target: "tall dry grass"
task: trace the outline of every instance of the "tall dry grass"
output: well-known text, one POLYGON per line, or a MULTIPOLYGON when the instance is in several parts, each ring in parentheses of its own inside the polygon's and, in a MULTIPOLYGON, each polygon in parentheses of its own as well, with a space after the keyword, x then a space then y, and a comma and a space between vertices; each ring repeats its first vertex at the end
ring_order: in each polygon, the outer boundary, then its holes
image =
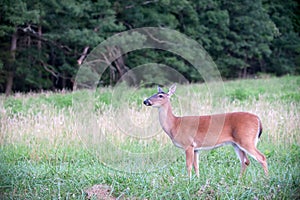
MULTIPOLYGON (((126 101, 117 108, 115 108, 111 105, 105 105, 96 112, 93 106, 87 106, 87 102, 81 102, 78 110, 73 107, 58 109, 53 105, 40 105, 38 113, 35 104, 25 113, 11 113, 9 109, 4 108, 2 98, 1 119, 1 130, 0 144, 6 144, 23 143, 27 145, 38 145, 40 144, 52 146, 77 143, 88 142, 87 137, 92 137, 94 141, 104 136, 116 144, 135 139, 147 145, 147 141, 158 141, 163 144, 169 143, 168 139, 161 129, 158 120, 157 110, 143 106, 142 103, 138 104, 132 103, 126 101)), ((264 130, 263 137, 269 141, 277 145, 295 143, 300 144, 300 130, 299 126, 300 116, 300 109, 297 102, 285 102, 279 99, 270 101, 268 95, 259 95, 258 99, 252 98, 242 101, 233 101, 229 98, 225 97, 218 99, 212 99, 206 89, 205 85, 192 85, 188 86, 178 86, 178 91, 172 102, 174 113, 177 115, 201 115, 214 113, 220 111, 226 112, 241 111, 245 111, 255 113, 261 118, 264 130)), ((26 101, 27 96, 18 95, 16 98, 26 101)))

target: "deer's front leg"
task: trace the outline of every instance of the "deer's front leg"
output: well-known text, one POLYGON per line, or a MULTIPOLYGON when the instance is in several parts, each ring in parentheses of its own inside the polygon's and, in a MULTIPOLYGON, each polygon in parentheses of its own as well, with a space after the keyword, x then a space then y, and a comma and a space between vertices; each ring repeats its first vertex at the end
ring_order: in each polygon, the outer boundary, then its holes
POLYGON ((198 178, 199 176, 199 151, 198 150, 194 150, 194 159, 193 164, 195 172, 198 178))
POLYGON ((186 159, 186 166, 189 178, 191 178, 191 173, 192 167, 194 160, 194 147, 192 146, 190 146, 185 149, 186 159))

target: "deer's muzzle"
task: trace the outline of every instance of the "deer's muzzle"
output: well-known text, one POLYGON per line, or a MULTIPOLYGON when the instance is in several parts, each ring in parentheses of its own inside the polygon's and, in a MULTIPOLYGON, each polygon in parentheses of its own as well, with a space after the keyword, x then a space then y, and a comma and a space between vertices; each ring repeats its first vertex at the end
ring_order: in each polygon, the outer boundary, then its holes
POLYGON ((152 102, 148 99, 146 99, 146 101, 145 99, 143 103, 147 106, 151 106, 152 104, 152 102))

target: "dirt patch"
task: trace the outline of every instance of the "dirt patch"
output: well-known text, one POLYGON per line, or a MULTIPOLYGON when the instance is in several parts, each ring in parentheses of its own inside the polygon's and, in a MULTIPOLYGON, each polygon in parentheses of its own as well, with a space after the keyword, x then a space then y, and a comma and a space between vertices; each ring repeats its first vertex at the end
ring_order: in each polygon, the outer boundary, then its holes
POLYGON ((110 186, 106 185, 98 184, 99 185, 95 185, 90 188, 86 190, 85 191, 87 199, 107 200, 116 200, 116 198, 112 196, 112 188, 110 186))

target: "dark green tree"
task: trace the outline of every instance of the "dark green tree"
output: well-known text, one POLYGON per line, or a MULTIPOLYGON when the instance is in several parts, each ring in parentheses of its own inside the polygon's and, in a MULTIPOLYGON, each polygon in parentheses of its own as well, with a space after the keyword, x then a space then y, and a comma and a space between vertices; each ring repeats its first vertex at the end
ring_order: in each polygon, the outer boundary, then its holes
POLYGON ((0 77, 4 77, 6 80, 1 79, 0 83, 6 85, 4 89, 8 95, 13 89, 22 91, 46 89, 63 88, 71 84, 78 68, 89 51, 111 34, 122 30, 122 26, 116 22, 114 11, 109 1, 60 1, 56 0, 44 1, 2 1, 0 4, 1 11, 0 24, 0 30, 1 52, 0 59, 3 64, 0 77))
POLYGON ((18 72, 19 71, 23 71, 23 64, 21 60, 19 60, 20 56, 19 53, 22 48, 27 45, 28 47, 32 41, 26 39, 24 35, 20 34, 19 30, 22 29, 25 33, 27 29, 29 24, 34 23, 38 23, 39 15, 38 10, 32 10, 28 9, 26 1, 22 0, 14 0, 10 1, 1 1, 0 4, 1 15, 0 22, 0 33, 1 49, 0 58, 3 64, 1 71, 2 77, 5 77, 3 81, 0 81, 5 83, 5 92, 8 96, 11 92, 14 84, 14 80, 18 72), (18 45, 21 41, 23 43, 18 45))
POLYGON ((300 63, 300 48, 299 25, 299 16, 296 15, 297 9, 299 9, 299 5, 296 1, 288 0, 278 0, 272 1, 268 0, 264 0, 264 6, 268 12, 270 17, 272 21, 276 26, 276 33, 275 37, 270 46, 272 53, 268 59, 266 59, 265 67, 264 71, 278 75, 299 73, 300 71, 299 67, 300 63))
POLYGON ((222 9, 227 9, 229 16, 229 32, 226 39, 226 43, 224 46, 224 50, 226 54, 223 59, 228 69, 231 73, 231 77, 237 77, 243 78, 247 77, 248 73, 254 73, 260 70, 262 60, 270 56, 271 52, 270 45, 274 37, 274 31, 275 27, 264 9, 261 1, 242 0, 244 1, 226 1, 222 2, 222 9))
MULTIPOLYGON (((72 88, 75 76, 79 67, 83 62, 88 54, 99 44, 115 33, 142 27, 164 27, 176 30, 199 42, 215 61, 223 77, 227 78, 248 77, 260 72, 279 75, 300 73, 299 4, 294 0, 281 1, 283 0, 260 0, 256 1, 246 0, 241 1, 209 0, 150 0, 129 1, 111 0, 68 0, 64 1, 54 0, 1 0, 0 8, 0 92, 23 91, 50 89, 72 88)), ((148 63, 156 63, 168 65, 182 74, 191 82, 201 81, 202 77, 195 68, 180 57, 170 52, 152 49, 144 49, 123 55, 123 46, 108 45, 103 56, 104 62, 110 66, 102 77, 101 84, 106 85, 115 83, 129 70, 137 66, 148 63)), ((139 35, 135 39, 136 43, 143 43, 143 36, 139 35)), ((198 55, 193 52, 191 46, 191 55, 198 55)))

